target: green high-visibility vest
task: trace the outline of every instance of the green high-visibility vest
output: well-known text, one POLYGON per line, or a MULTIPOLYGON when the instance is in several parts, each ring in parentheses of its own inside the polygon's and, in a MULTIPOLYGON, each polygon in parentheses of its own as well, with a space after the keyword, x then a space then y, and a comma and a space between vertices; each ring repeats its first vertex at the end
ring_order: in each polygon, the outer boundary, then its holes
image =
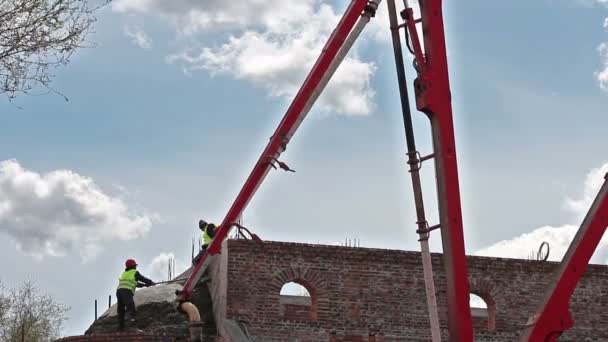
POLYGON ((122 273, 122 274, 119 279, 119 282, 118 289, 122 289, 122 288, 130 290, 134 292, 137 286, 137 281, 135 277, 135 275, 137 271, 136 269, 131 269, 122 273))
POLYGON ((202 233, 203 245, 210 245, 213 240, 213 239, 208 233, 208 229, 209 225, 208 223, 202 233))

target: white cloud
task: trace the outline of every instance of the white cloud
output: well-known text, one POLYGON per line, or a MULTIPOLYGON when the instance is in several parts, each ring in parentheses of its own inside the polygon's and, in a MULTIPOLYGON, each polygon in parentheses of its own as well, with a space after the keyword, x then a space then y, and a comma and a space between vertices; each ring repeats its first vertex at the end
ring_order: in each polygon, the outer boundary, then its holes
MULTIPOLYGON (((601 60, 602 65, 599 71, 596 71, 594 74, 598 82, 601 89, 608 92, 608 42, 603 42, 605 43, 600 44, 598 48, 602 61, 601 60)), ((602 5, 608 7, 608 0, 576 0, 581 4, 593 7, 597 5, 602 5)), ((603 24, 604 29, 608 29, 608 18, 605 18, 603 24)))
POLYGON ((169 20, 181 34, 193 34, 203 32, 264 26, 279 29, 289 22, 294 21, 302 21, 310 15, 317 0, 263 0, 241 1, 209 0, 202 1, 196 0, 118 0, 111 3, 114 11, 126 13, 138 13, 156 15, 169 20))
MULTIPOLYGON (((173 63, 180 62, 188 70, 204 69, 213 74, 221 73, 227 74, 235 78, 249 81, 268 90, 274 96, 284 96, 290 98, 295 95, 320 52, 327 38, 339 19, 328 5, 322 5, 316 13, 305 23, 301 23, 288 33, 282 33, 246 31, 241 37, 231 37, 228 42, 218 48, 202 48, 199 54, 184 53, 171 56, 167 59, 173 63)), ((373 63, 366 63, 351 57, 346 59, 340 67, 320 99, 320 103, 325 110, 346 114, 359 115, 368 114, 371 110, 372 91, 369 83, 376 69, 373 63)))
MULTIPOLYGON (((602 66, 600 70, 596 72, 596 77, 599 83, 601 89, 608 92, 608 42, 603 42, 605 43, 600 44, 598 48, 599 53, 602 60, 602 66)), ((604 19, 603 28, 608 30, 608 17, 604 19)), ((604 4, 608 5, 608 0, 596 0, 597 3, 604 4)))
POLYGON ((141 27, 137 26, 126 25, 124 28, 124 32, 127 37, 131 38, 132 42, 141 48, 148 49, 152 47, 153 43, 150 37, 145 33, 141 27))
POLYGON ((157 282, 162 281, 168 280, 168 267, 170 260, 175 260, 175 266, 174 275, 177 276, 183 272, 190 267, 190 263, 179 259, 176 259, 174 253, 170 252, 163 252, 158 255, 152 259, 152 260, 148 265, 144 265, 144 275, 149 278, 157 282))
MULTIPOLYGON (((511 239, 498 242, 490 246, 477 251, 474 255, 527 259, 538 251, 540 244, 544 241, 548 242, 550 246, 550 251, 549 260, 556 261, 560 261, 567 250, 574 236, 579 228, 579 225, 569 224, 558 227, 545 226, 511 239)), ((566 208, 573 211, 575 215, 574 221, 580 222, 586 214, 597 194, 604 180, 604 176, 608 171, 608 162, 602 166, 592 170, 588 173, 584 183, 583 192, 583 196, 579 199, 575 200, 567 198, 565 204, 566 208)), ((600 263, 608 263, 608 236, 604 236, 594 254, 591 262, 600 263)))
POLYGON ((310 297, 310 294, 307 289, 303 286, 297 283, 293 282, 290 282, 286 284, 281 288, 280 295, 299 296, 301 296, 310 297))
POLYGON ((596 73, 596 77, 602 90, 608 91, 608 43, 601 43, 598 49, 602 60, 602 69, 596 73))
MULTIPOLYGON (((286 0, 226 1, 214 0, 202 2, 184 0, 167 2, 159 0, 120 0, 113 3, 114 10, 121 12, 153 14, 168 19, 180 35, 190 37, 194 35, 222 30, 230 34, 227 40, 215 46, 203 46, 195 44, 167 57, 168 62, 180 65, 185 72, 204 71, 214 75, 222 75, 245 81, 267 90, 270 95, 291 99, 296 93, 340 18, 329 5, 316 0, 286 0)), ((354 52, 345 60, 319 100, 320 107, 325 111, 348 115, 368 115, 373 108, 373 92, 370 82, 376 70, 374 63, 362 61, 354 52)))
POLYGON ((608 0, 578 0, 575 2, 577 2, 582 5, 587 6, 604 5, 608 5, 608 0))
POLYGON ((96 256, 102 248, 102 243, 116 240, 130 240, 142 237, 150 230, 151 216, 132 212, 120 198, 112 197, 105 194, 93 180, 68 170, 58 170, 43 174, 25 169, 15 160, 0 161, 0 232, 5 233, 15 240, 17 248, 27 254, 40 258, 47 256, 61 256, 71 251, 78 251, 85 261, 96 256))
POLYGON ((590 170, 586 177, 584 184, 583 195, 580 199, 567 198, 565 203, 566 207, 574 212, 577 220, 581 221, 587 213, 601 186, 604 182, 604 177, 608 172, 608 162, 600 167, 590 170))
POLYGON ((559 261, 566 251, 578 227, 573 225, 566 225, 559 227, 545 226, 509 240, 504 240, 482 249, 476 252, 475 255, 527 259, 536 254, 542 242, 545 241, 549 243, 550 247, 550 251, 549 260, 555 261, 559 261))

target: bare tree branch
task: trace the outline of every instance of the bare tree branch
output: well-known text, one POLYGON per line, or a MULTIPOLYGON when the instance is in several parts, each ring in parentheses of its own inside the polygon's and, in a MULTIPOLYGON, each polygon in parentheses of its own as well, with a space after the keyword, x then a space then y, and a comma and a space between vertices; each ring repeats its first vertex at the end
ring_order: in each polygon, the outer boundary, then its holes
POLYGON ((90 8, 88 0, 0 0, 0 93, 12 99, 21 94, 30 94, 34 88, 41 87, 45 88, 49 91, 64 96, 50 86, 53 76, 52 69, 66 65, 69 61, 71 56, 80 48, 93 46, 85 40, 95 22, 94 11, 102 7, 110 1, 104 0, 100 6, 90 8))
POLYGON ((0 340, 4 342, 20 342, 24 341, 33 342, 49 342, 53 341, 59 337, 63 324, 66 318, 67 307, 56 302, 51 296, 41 293, 39 289, 30 281, 26 281, 18 288, 8 290, 0 286, 0 340))

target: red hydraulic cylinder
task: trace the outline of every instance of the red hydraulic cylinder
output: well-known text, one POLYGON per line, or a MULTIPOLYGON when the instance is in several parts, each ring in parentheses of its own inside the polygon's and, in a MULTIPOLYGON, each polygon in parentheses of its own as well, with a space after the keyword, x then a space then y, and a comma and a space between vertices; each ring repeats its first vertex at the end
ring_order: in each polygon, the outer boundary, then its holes
POLYGON ((574 322, 571 317, 569 309, 570 299, 586 269, 589 262, 608 226, 608 174, 606 179, 591 207, 567 251, 553 280, 534 314, 529 320, 526 327, 521 336, 520 341, 540 342, 551 341, 556 341, 562 332, 572 327, 574 322))
POLYGON ((316 89, 321 83, 323 78, 328 72, 333 61, 338 54, 346 39, 368 4, 368 0, 353 0, 349 7, 323 49, 322 53, 316 62, 269 142, 240 191, 219 228, 214 239, 207 251, 195 266, 191 275, 185 284, 179 298, 180 301, 185 301, 190 298, 193 288, 200 278, 208 261, 209 254, 213 255, 220 252, 222 242, 228 235, 232 227, 259 187, 272 167, 271 165, 285 149, 290 140, 306 113, 306 105, 316 89))
POLYGON ((449 341, 473 342, 473 331, 469 300, 469 285, 464 242, 458 172, 447 60, 441 0, 419 0, 424 44, 424 53, 420 45, 412 9, 406 9, 407 23, 417 64, 418 77, 414 84, 416 96, 417 109, 425 113, 430 119, 433 139, 441 233, 442 237, 444 265, 447 281, 448 319, 449 341))

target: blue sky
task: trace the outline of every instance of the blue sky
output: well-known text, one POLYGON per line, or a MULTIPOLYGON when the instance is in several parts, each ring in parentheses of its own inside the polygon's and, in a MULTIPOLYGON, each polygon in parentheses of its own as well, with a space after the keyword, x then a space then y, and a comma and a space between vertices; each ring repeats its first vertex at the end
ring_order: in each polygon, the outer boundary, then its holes
MULTIPOLYGON (((0 263, 4 284, 13 285, 30 278, 72 308, 64 334, 81 334, 93 320, 93 300, 113 294, 124 259, 135 257, 146 275, 161 277, 162 253, 173 253, 182 267, 187 262, 198 219, 221 220, 288 105, 317 49, 346 5, 343 0, 322 4, 318 1, 269 1, 268 7, 213 1, 204 9, 187 0, 165 3, 154 0, 119 1, 101 11, 92 40, 98 47, 80 51, 66 68, 57 69, 54 86, 69 97, 69 103, 58 96, 19 97, 15 105, 0 99, 3 127, 0 139, 1 181, 19 185, 0 199, 21 205, 35 224, 18 224, 13 217, 0 217, 0 263), (79 184, 83 199, 76 208, 62 209, 61 195, 69 194, 70 184, 79 184), (57 202, 40 199, 28 182, 57 188, 57 202), (67 220, 57 212, 82 213, 84 220, 67 220)), ((600 46, 608 40, 608 33, 603 26, 608 10, 604 1, 544 0, 532 1, 449 1, 444 8, 463 203, 467 252, 523 258, 546 238, 563 250, 601 175, 608 170, 608 93, 600 87, 601 72, 607 65, 600 46)), ((361 40, 320 101, 295 136, 283 158, 297 173, 272 172, 243 216, 246 225, 266 240, 336 243, 357 237, 363 246, 418 250, 410 181, 404 161, 405 144, 386 16, 382 12, 361 40)), ((432 164, 423 169, 428 216, 436 219, 432 164)), ((415 120, 419 149, 424 153, 431 151, 427 119, 417 112, 415 120)), ((432 235, 431 248, 440 251, 440 235, 432 235)))

